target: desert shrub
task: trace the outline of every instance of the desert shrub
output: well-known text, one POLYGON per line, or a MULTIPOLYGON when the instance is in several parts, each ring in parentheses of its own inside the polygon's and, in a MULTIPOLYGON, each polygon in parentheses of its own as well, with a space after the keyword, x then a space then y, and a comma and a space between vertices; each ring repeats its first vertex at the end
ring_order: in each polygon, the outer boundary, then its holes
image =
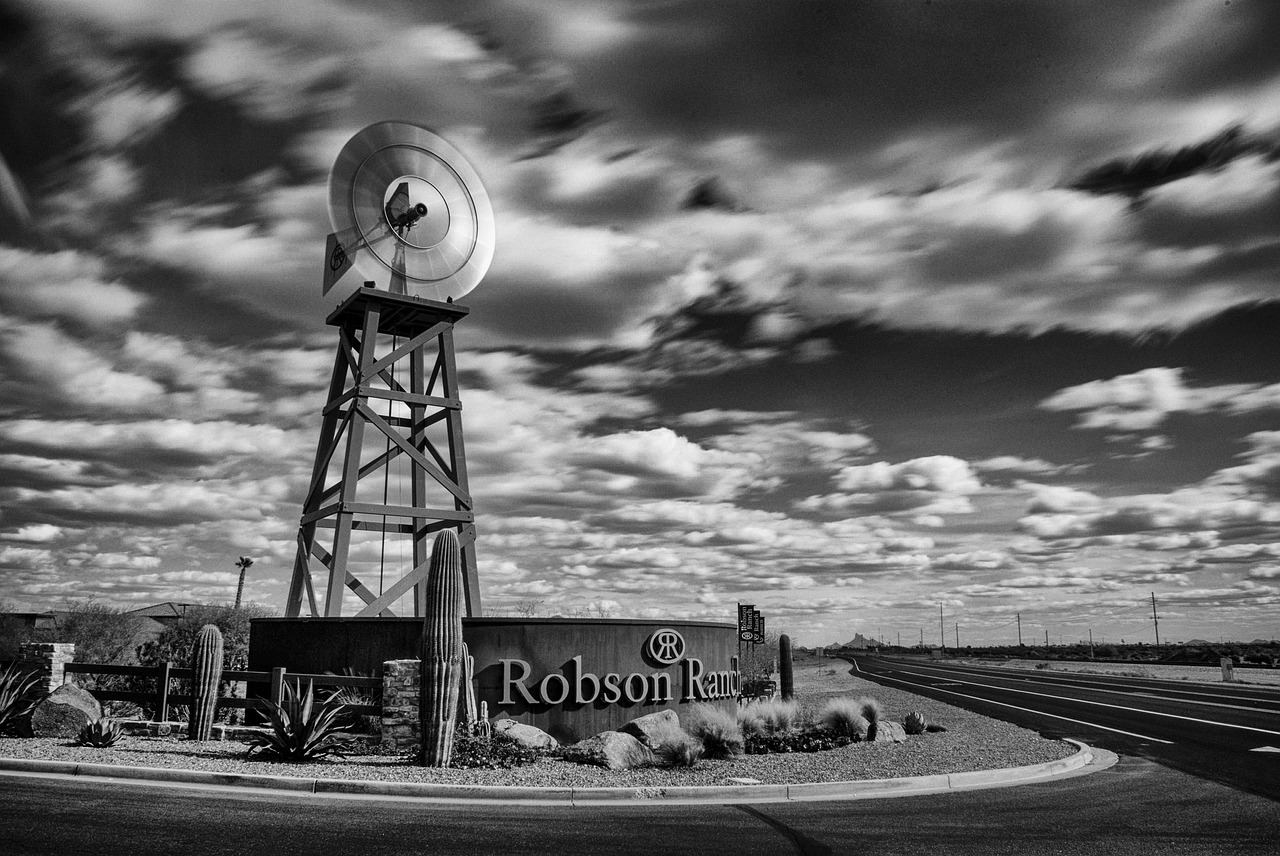
POLYGON ((455 730, 454 741, 449 766, 456 768, 508 769, 534 763, 540 758, 551 754, 545 751, 527 747, 502 733, 492 734, 472 733, 463 728, 455 730))
MULTIPOLYGON (((346 705, 381 705, 381 688, 337 686, 323 691, 325 701, 346 705)), ((354 713, 348 709, 342 716, 343 725, 349 731, 365 734, 378 734, 382 728, 380 716, 354 713)), ((345 666, 340 674, 347 677, 373 677, 370 674, 345 666)), ((335 674, 330 671, 325 674, 335 674)))
POLYGON ((834 735, 847 737, 856 740, 867 739, 870 722, 863 714, 865 698, 856 701, 846 698, 833 698, 828 700, 820 712, 818 719, 820 726, 834 735))
POLYGON ((751 703, 748 708, 755 708, 755 712, 761 719, 765 731, 771 733, 783 732, 792 730, 801 726, 801 709, 799 703, 793 700, 769 699, 751 703))
POLYGON ((269 713, 271 732, 253 735, 250 739, 246 758, 252 757, 255 753, 264 753, 283 760, 299 763, 311 761, 333 755, 344 756, 340 749, 350 738, 342 725, 343 705, 330 702, 316 703, 314 689, 308 681, 304 691, 293 682, 287 680, 284 685, 284 697, 281 704, 272 704, 269 713))
POLYGON ((876 699, 869 697, 863 697, 856 700, 855 704, 857 704, 863 717, 870 723, 874 725, 882 718, 882 710, 880 704, 876 699))
MULTIPOLYGON (((118 608, 90 600, 70 603, 66 610, 57 614, 57 628, 39 631, 40 641, 75 643, 75 661, 80 663, 128 665, 134 662, 134 651, 138 636, 145 623, 140 617, 118 608)), ((77 682, 93 684, 92 678, 105 685, 87 687, 105 689, 115 676, 98 676, 80 675, 77 682)))
POLYGON ((40 685, 41 679, 37 673, 24 672, 15 665, 11 665, 0 672, 0 734, 15 733, 19 725, 29 716, 41 699, 40 685))
POLYGON ((744 737, 766 733, 765 721, 757 703, 750 703, 745 706, 739 707, 736 713, 736 721, 740 731, 744 737))
POLYGON ((826 751, 848 745, 852 742, 852 738, 835 734, 824 729, 805 730, 797 730, 749 735, 744 741, 745 754, 765 754, 826 751))
POLYGON ((913 711, 908 713, 904 718, 903 724, 906 735, 918 735, 924 733, 927 727, 927 722, 923 714, 917 711, 913 711))
POLYGON ((654 751, 656 766, 670 768, 689 768, 695 766, 697 762, 703 755, 704 747, 700 740, 687 735, 671 740, 662 742, 654 751))
POLYGON ((744 750, 744 742, 743 731, 736 716, 718 707, 708 704, 694 704, 686 711, 684 725, 686 731, 703 743, 703 756, 712 759, 728 759, 742 754, 744 750))
POLYGON ((100 748, 106 748, 115 745, 123 735, 123 730, 119 724, 107 718, 103 718, 89 723, 81 728, 76 741, 76 745, 100 748))

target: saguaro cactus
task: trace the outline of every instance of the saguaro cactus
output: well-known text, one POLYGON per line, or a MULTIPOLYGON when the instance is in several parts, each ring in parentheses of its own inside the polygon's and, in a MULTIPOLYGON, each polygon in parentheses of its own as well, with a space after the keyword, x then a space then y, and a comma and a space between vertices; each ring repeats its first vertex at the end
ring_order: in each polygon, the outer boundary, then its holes
POLYGON ((207 624, 201 628, 196 638, 192 653, 193 687, 193 701, 189 720, 188 739, 204 741, 210 739, 218 694, 218 687, 223 665, 223 636, 217 625, 207 624))
POLYGON ((421 738, 419 762, 423 766, 447 767, 451 756, 463 669, 462 615, 463 609, 463 581, 458 540, 455 531, 445 529, 435 537, 426 583, 428 608, 424 621, 420 687, 420 711, 421 738))
POLYGON ((779 636, 779 656, 778 661, 782 700, 791 700, 794 696, 793 661, 791 638, 786 633, 779 636))

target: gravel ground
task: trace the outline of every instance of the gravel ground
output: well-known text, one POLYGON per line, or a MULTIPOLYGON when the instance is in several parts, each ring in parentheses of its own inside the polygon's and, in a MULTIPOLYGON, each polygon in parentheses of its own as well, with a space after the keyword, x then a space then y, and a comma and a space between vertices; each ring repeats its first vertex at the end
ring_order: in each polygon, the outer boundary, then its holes
POLYGON ((366 755, 302 765, 244 759, 245 747, 238 742, 193 742, 171 738, 126 737, 109 749, 75 747, 65 740, 0 738, 0 757, 25 758, 274 775, 456 784, 572 787, 650 787, 728 784, 729 778, 747 778, 770 784, 861 780, 948 773, 1037 764, 1065 757, 1076 751, 1070 744, 1043 739, 1037 733, 902 691, 880 686, 850 675, 844 663, 796 663, 795 672, 796 696, 806 710, 817 711, 828 698, 870 696, 879 701, 885 718, 900 721, 911 710, 921 711, 929 722, 944 725, 948 731, 910 737, 905 744, 861 743, 825 752, 745 756, 730 761, 700 761, 694 768, 612 771, 550 759, 510 770, 433 769, 414 767, 402 756, 366 755))
MULTIPOLYGON (((1090 673, 1094 674, 1184 681, 1222 683, 1221 667, 1215 666, 1162 665, 1141 663, 1020 660, 970 658, 956 661, 976 665, 1028 670, 1047 670, 1090 673)), ((1261 669, 1236 667, 1233 671, 1236 683, 1280 686, 1280 669, 1261 669)))

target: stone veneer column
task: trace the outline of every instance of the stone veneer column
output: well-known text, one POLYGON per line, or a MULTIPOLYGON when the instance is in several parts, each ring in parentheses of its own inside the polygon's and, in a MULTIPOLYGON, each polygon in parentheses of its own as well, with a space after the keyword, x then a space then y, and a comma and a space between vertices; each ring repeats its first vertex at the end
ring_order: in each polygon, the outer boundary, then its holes
POLYGON ((381 746, 400 752, 416 751, 421 741, 419 707, 420 659, 386 661, 382 665, 382 682, 381 746))
POLYGON ((20 644, 17 665, 24 671, 35 672, 41 675, 41 691, 46 695, 52 692, 65 682, 65 665, 74 661, 75 643, 24 642, 20 644))

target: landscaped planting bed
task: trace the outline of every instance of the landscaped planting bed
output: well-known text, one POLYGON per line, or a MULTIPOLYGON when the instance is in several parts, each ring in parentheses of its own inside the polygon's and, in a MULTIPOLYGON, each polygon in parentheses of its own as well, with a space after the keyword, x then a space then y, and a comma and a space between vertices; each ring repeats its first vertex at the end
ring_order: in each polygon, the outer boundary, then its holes
POLYGON ((65 739, 0 738, 0 757, 36 759, 255 774, 433 783, 559 787, 660 787, 728 784, 734 778, 777 784, 878 779, 950 773, 1038 764, 1063 758, 1077 750, 1071 744, 1045 739, 1026 729, 854 677, 844 661, 826 660, 795 663, 795 694, 805 710, 815 714, 830 697, 872 697, 880 703, 884 720, 902 721, 907 712, 920 711, 928 722, 944 726, 947 731, 910 736, 905 743, 861 742, 828 751, 744 756, 724 761, 702 759, 692 768, 655 768, 613 771, 546 757, 531 765, 509 769, 439 769, 419 767, 403 756, 371 754, 300 764, 245 759, 246 746, 237 742, 197 742, 177 738, 125 737, 110 748, 77 747, 65 739))

